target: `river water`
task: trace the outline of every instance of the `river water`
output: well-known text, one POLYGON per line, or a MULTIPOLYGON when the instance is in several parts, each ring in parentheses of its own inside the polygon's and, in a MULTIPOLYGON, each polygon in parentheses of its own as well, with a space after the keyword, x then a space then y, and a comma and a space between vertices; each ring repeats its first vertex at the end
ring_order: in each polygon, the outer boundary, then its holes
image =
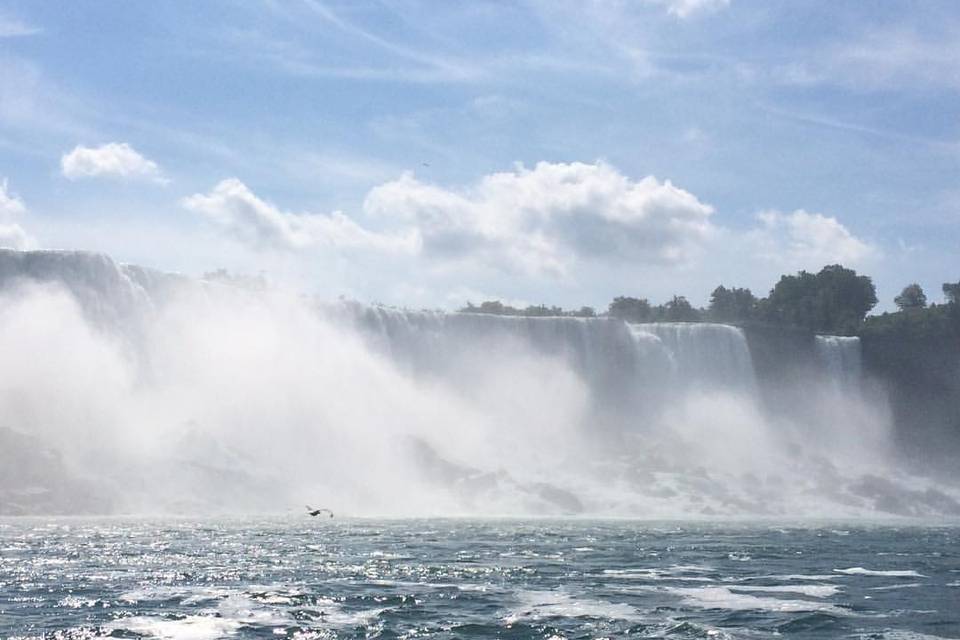
POLYGON ((959 638, 960 629, 960 527, 893 524, 704 523, 555 520, 418 520, 314 519, 293 515, 275 518, 183 519, 0 519, 0 638, 152 638, 202 640, 218 638, 767 638, 959 638))

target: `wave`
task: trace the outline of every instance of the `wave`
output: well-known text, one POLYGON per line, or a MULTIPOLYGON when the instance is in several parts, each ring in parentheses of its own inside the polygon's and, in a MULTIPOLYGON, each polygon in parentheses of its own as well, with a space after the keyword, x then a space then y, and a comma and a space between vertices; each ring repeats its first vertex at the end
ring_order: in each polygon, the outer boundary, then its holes
POLYGON ((927 577, 914 570, 873 570, 860 567, 854 567, 843 569, 833 569, 834 572, 847 575, 872 576, 925 578, 927 577))

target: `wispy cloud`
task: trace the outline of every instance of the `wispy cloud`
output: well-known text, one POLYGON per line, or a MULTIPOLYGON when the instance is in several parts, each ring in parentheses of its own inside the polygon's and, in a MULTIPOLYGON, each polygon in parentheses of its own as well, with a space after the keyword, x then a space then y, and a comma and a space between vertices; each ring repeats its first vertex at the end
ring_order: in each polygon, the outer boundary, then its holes
POLYGON ((472 82, 486 77, 486 69, 472 56, 461 56, 452 50, 435 51, 413 47, 385 37, 351 22, 322 2, 315 0, 306 0, 300 5, 306 12, 289 7, 274 7, 274 11, 285 17, 287 28, 279 30, 263 29, 226 29, 214 37, 230 46, 229 59, 235 60, 237 51, 243 52, 246 59, 265 63, 286 74, 303 77, 403 83, 459 83, 472 82), (332 28, 342 39, 341 46, 350 55, 332 54, 316 36, 318 24, 322 28, 332 28))
POLYGON ((681 19, 686 19, 700 15, 715 12, 727 8, 730 4, 731 0, 647 0, 651 3, 664 6, 667 12, 671 15, 681 19))
POLYGON ((812 86, 822 84, 840 85, 864 91, 887 90, 901 90, 906 87, 960 90, 960 26, 947 21, 941 24, 920 26, 883 26, 866 28, 845 38, 811 50, 810 55, 775 70, 780 81, 800 86, 812 86))
POLYGON ((43 30, 27 23, 20 19, 10 15, 0 12, 0 38, 7 38, 31 36, 42 33, 43 30))
POLYGON ((442 75, 454 79, 468 79, 476 73, 476 69, 471 65, 448 54, 442 55, 421 51, 387 39, 372 32, 349 22, 339 16, 319 0, 304 0, 306 5, 316 14, 343 31, 384 50, 397 57, 437 71, 442 75))
POLYGON ((34 62, 16 56, 0 56, 0 126, 6 131, 16 130, 30 133, 33 146, 40 146, 41 141, 37 139, 36 133, 59 135, 85 136, 93 133, 85 117, 92 111, 87 104, 48 78, 34 62))
POLYGON ((960 151, 960 141, 923 137, 895 130, 872 127, 814 114, 802 113, 761 104, 756 104, 757 108, 771 115, 802 124, 831 129, 895 142, 917 144, 923 145, 931 148, 952 153, 960 151))

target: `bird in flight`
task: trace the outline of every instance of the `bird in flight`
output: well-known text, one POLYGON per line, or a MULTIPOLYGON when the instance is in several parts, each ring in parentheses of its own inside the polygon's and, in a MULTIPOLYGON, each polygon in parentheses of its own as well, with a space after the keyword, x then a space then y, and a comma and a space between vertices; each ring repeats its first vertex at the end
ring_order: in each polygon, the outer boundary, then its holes
POLYGON ((334 514, 331 509, 323 508, 315 509, 308 505, 305 505, 309 516, 319 516, 325 513, 328 514, 328 518, 333 518, 334 514))

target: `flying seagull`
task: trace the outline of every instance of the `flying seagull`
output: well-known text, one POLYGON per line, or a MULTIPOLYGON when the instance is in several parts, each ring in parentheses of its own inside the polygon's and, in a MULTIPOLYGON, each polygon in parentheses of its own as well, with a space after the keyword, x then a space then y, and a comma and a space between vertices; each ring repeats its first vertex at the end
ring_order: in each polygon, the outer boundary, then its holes
POLYGON ((315 509, 308 505, 305 505, 309 516, 319 516, 324 513, 329 514, 328 518, 333 518, 334 514, 331 509, 323 508, 315 509))

